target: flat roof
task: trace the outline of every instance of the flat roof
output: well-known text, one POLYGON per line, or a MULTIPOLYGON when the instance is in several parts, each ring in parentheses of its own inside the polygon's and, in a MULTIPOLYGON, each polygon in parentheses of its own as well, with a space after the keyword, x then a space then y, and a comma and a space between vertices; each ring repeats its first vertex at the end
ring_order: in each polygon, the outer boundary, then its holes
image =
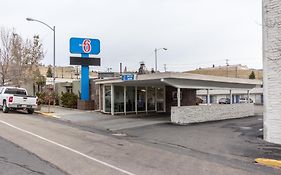
POLYGON ((203 75, 188 73, 179 73, 169 72, 167 73, 158 73, 150 74, 136 75, 135 80, 124 81, 119 78, 109 79, 95 80, 96 84, 107 84, 133 86, 156 86, 169 85, 178 88, 201 89, 251 89, 262 85, 262 81, 258 80, 245 79, 233 78, 214 76, 207 75, 203 75))

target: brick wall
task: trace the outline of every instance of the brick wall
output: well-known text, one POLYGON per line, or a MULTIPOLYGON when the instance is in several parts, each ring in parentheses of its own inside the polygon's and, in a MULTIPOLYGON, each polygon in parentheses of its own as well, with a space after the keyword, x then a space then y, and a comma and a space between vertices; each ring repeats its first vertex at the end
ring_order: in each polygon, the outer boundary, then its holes
POLYGON ((254 114, 254 104, 250 103, 247 103, 243 104, 220 104, 208 105, 190 106, 172 107, 171 116, 171 121, 174 123, 183 124, 194 123, 212 121, 229 119, 246 117, 255 115, 254 114))
MULTIPOLYGON (((189 106, 196 105, 196 90, 194 89, 181 89, 182 97, 181 102, 181 106, 189 106)), ((166 112, 170 113, 171 111, 171 107, 173 106, 177 106, 177 99, 174 99, 173 96, 173 92, 177 92, 177 88, 170 86, 166 86, 166 112)))
POLYGON ((264 137, 267 141, 281 144, 281 75, 281 13, 281 5, 280 0, 263 0, 263 55, 264 77, 264 137))

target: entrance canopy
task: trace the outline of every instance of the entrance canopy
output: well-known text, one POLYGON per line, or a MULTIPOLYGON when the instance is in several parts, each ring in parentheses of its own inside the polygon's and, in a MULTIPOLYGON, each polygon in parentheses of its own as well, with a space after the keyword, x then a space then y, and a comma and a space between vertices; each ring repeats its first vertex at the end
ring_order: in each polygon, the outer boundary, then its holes
POLYGON ((229 89, 231 95, 232 89, 245 89, 249 94, 249 90, 261 85, 261 81, 256 80, 240 79, 232 78, 201 75, 184 73, 156 73, 154 74, 136 75, 135 79, 124 81, 119 78, 111 79, 96 80, 95 82, 99 87, 99 102, 98 102, 100 111, 107 113, 115 114, 122 113, 126 114, 132 112, 137 114, 139 112, 163 112, 170 111, 171 106, 187 106, 196 104, 196 90, 201 89, 207 89, 208 93, 207 101, 210 102, 210 98, 209 89, 229 89))
POLYGON ((222 77, 203 75, 194 74, 186 73, 158 73, 154 74, 137 75, 135 80, 124 81, 120 79, 100 80, 97 81, 96 84, 109 84, 127 86, 163 86, 167 85, 172 86, 177 88, 192 89, 252 89, 256 87, 260 87, 262 83, 260 80, 241 79, 235 78, 222 77))

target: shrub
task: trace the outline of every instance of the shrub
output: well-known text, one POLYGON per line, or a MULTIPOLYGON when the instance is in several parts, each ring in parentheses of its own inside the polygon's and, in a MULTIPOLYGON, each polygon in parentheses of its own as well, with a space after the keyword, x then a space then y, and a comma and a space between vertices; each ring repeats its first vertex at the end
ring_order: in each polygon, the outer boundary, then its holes
POLYGON ((66 93, 62 93, 61 98, 61 100, 63 107, 73 108, 77 108, 77 104, 78 96, 73 93, 68 93, 67 91, 66 93))
POLYGON ((46 90, 46 89, 42 92, 37 92, 36 95, 38 98, 38 102, 39 106, 40 104, 49 105, 47 104, 53 105, 54 99, 54 97, 57 105, 58 103, 59 98, 57 94, 54 94, 54 92, 49 90, 46 90))

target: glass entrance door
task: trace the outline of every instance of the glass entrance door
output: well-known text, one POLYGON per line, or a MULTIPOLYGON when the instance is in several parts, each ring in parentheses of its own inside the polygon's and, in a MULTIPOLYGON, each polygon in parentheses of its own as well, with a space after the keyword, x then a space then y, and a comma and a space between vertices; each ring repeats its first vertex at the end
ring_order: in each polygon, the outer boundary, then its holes
POLYGON ((157 108, 157 112, 164 112, 164 99, 165 101, 164 96, 165 98, 164 93, 164 88, 162 87, 158 87, 156 88, 157 98, 156 102, 157 108))
POLYGON ((155 111, 155 103, 156 105, 155 99, 156 101, 155 92, 155 88, 153 87, 147 87, 147 110, 150 111, 155 111))
POLYGON ((146 96, 146 88, 144 87, 137 87, 137 111, 144 112, 146 109, 145 102, 146 104, 146 98, 145 100, 146 96))

